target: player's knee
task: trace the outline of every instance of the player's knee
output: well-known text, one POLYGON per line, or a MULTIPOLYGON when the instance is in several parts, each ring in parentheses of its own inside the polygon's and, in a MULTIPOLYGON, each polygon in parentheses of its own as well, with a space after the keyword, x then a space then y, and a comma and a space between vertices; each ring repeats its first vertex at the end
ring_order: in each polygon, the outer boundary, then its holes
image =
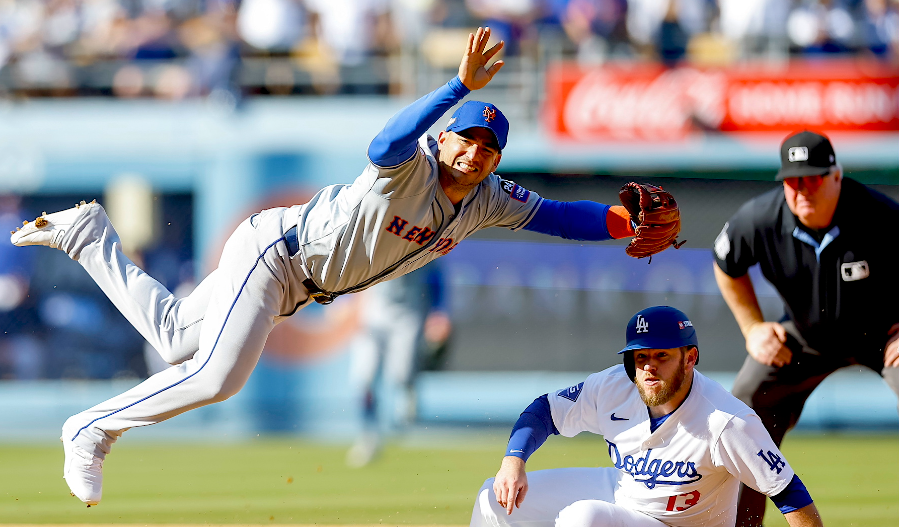
POLYGON ((493 477, 484 483, 477 494, 470 524, 470 527, 494 527, 499 525, 498 519, 499 517, 498 512, 499 506, 496 501, 493 491, 493 477))
POLYGON ((177 348, 171 346, 169 347, 161 347, 156 349, 162 359, 167 363, 171 365, 177 365, 182 363, 191 358, 196 353, 197 349, 188 350, 177 348))
POLYGON ((245 383, 241 382, 235 382, 227 378, 213 380, 211 379, 206 379, 206 384, 198 390, 201 390, 200 395, 206 404, 211 404, 221 402, 226 400, 238 393, 245 383))

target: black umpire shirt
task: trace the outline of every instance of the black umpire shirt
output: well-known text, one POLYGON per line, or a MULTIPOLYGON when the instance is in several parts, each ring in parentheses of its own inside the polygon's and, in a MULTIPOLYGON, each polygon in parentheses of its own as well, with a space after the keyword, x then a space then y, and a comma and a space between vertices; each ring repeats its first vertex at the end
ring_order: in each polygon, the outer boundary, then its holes
POLYGON ((744 276, 752 265, 759 263, 762 272, 776 289, 783 300, 787 317, 792 321, 811 347, 825 355, 859 357, 882 352, 890 327, 899 320, 899 286, 896 236, 884 236, 899 225, 899 204, 882 194, 854 180, 844 178, 838 203, 831 225, 819 231, 805 227, 788 208, 782 187, 747 201, 725 225, 715 242, 714 251, 717 264, 723 272, 734 278, 744 276))

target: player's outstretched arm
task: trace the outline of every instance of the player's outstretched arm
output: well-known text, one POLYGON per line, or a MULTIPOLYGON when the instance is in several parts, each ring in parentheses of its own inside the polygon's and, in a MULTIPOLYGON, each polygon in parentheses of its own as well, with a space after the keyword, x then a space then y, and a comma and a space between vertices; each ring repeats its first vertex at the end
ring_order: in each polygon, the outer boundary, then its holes
POLYGON ((784 517, 790 527, 823 527, 823 522, 813 502, 812 503, 800 509, 784 514, 784 517))
POLYGON ((514 456, 506 456, 503 460, 500 468, 495 477, 493 488, 498 503, 506 509, 509 516, 515 507, 520 507, 524 500, 528 490, 528 485, 525 467, 525 460, 514 456))
POLYGON ((502 67, 503 61, 498 61, 489 67, 485 66, 503 46, 502 41, 485 51, 490 34, 489 28, 479 28, 475 34, 470 34, 459 69, 459 76, 452 79, 445 85, 422 97, 393 116, 373 140, 368 149, 368 155, 371 162, 380 167, 390 167, 399 165, 413 158, 416 151, 418 139, 454 105, 467 95, 470 91, 485 86, 502 67))
POLYGON ((469 34, 468 42, 459 67, 459 78, 468 89, 473 91, 484 87, 491 81, 493 77, 504 65, 504 61, 499 60, 487 68, 487 64, 503 47, 505 42, 501 41, 490 48, 486 49, 490 37, 491 31, 489 27, 479 27, 476 33, 469 34))

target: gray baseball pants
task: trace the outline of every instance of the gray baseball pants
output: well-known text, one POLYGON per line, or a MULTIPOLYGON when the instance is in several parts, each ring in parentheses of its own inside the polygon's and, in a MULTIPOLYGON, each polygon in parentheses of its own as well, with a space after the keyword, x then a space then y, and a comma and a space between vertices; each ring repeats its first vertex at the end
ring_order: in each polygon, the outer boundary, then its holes
POLYGON ((122 254, 119 238, 101 206, 95 206, 66 233, 61 248, 81 264, 117 308, 148 342, 156 348, 167 362, 178 365, 156 374, 129 390, 68 419, 63 428, 63 441, 72 441, 97 456, 105 457, 114 442, 129 428, 154 424, 192 409, 227 399, 242 388, 258 361, 269 333, 276 324, 308 303, 309 295, 301 282, 305 278, 298 263, 291 261, 283 233, 293 225, 283 226, 283 209, 269 209, 253 216, 240 224, 225 244, 218 268, 203 280, 191 295, 179 299, 122 254))
MULTIPOLYGON (((882 352, 879 358, 870 356, 864 360, 828 355, 823 355, 818 351, 811 348, 797 330, 793 322, 782 323, 790 337, 787 344, 793 353, 793 358, 790 364, 780 368, 763 365, 748 355, 736 378, 732 390, 733 395, 751 407, 761 419, 778 448, 785 435, 798 421, 806 400, 824 379, 840 368, 857 364, 869 367, 881 375, 893 392, 899 395, 899 368, 884 367, 882 352)), ((767 497, 742 484, 739 499, 736 527, 761 527, 764 515, 767 497)))

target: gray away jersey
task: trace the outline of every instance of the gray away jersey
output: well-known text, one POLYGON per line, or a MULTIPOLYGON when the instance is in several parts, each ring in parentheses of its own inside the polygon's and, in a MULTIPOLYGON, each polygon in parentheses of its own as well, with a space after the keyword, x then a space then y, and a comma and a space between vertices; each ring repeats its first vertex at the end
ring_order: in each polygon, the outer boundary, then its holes
POLYGON ((394 167, 379 167, 370 163, 352 185, 328 185, 305 204, 285 210, 285 229, 291 227, 296 217, 300 259, 306 273, 323 290, 342 294, 359 291, 377 283, 408 273, 449 252, 462 240, 480 229, 496 226, 516 230, 525 226, 536 212, 542 200, 540 196, 492 173, 462 200, 458 214, 438 183, 437 141, 425 134, 419 141, 418 151, 409 161, 394 167))

